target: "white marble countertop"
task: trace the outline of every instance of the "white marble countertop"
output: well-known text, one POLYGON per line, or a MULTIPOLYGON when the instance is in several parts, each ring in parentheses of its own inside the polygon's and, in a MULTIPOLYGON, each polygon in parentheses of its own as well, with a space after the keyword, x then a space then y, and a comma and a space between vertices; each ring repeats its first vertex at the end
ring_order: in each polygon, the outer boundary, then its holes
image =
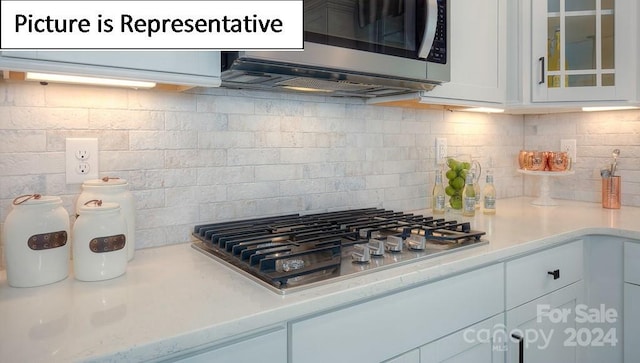
POLYGON ((498 200, 498 214, 494 216, 477 215, 472 221, 472 228, 485 231, 489 244, 462 251, 281 296, 235 272, 195 250, 188 243, 137 251, 124 276, 103 282, 79 282, 71 276, 62 282, 34 288, 13 288, 8 286, 4 272, 0 272, 0 362, 10 362, 133 361, 153 360, 219 340, 279 324, 327 309, 446 276, 585 235, 610 235, 640 240, 640 208, 624 207, 618 210, 606 210, 598 204, 560 200, 560 206, 540 207, 530 205, 531 197, 498 200))

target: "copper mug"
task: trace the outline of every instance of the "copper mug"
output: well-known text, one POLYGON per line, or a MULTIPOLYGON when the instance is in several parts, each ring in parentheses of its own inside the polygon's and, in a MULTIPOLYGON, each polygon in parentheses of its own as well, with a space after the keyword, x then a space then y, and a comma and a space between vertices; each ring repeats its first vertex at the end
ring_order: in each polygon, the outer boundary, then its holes
POLYGON ((526 165, 526 170, 537 171, 544 171, 547 166, 547 152, 533 151, 528 154, 526 165))
POLYGON ((547 163, 549 171, 565 171, 570 169, 570 159, 567 152, 547 152, 547 163))
POLYGON ((546 163, 546 156, 543 152, 522 150, 519 152, 518 159, 520 169, 527 170, 544 170, 546 163))
POLYGON ((518 157, 518 160, 520 169, 526 170, 527 168, 527 159, 530 152, 526 150, 520 150, 518 157))

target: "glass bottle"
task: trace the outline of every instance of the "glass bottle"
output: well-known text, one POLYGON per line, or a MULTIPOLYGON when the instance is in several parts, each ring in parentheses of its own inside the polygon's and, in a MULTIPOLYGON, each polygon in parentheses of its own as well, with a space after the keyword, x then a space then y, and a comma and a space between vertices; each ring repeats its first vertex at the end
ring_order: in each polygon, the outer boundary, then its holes
POLYGON ((475 209, 479 209, 480 208, 481 200, 480 185, 479 180, 475 180, 477 181, 474 183, 475 201, 476 199, 475 208, 475 209))
POLYGON ((493 183, 493 175, 487 172, 486 179, 486 183, 483 191, 484 197, 483 214, 496 214, 496 191, 495 187, 493 183))
POLYGON ((474 174, 470 171, 466 176, 465 186, 462 193, 463 205, 463 210, 462 212, 463 216, 467 216, 471 217, 475 216, 476 196, 475 188, 473 182, 474 178, 474 174))
POLYGON ((442 172, 438 169, 435 174, 435 183, 432 192, 432 214, 445 214, 445 192, 442 180, 442 172))
POLYGON ((476 209, 479 209, 481 204, 481 195, 480 182, 481 170, 481 166, 479 162, 473 159, 472 163, 472 167, 471 172, 473 173, 474 177, 474 187, 476 203, 475 206, 476 209))

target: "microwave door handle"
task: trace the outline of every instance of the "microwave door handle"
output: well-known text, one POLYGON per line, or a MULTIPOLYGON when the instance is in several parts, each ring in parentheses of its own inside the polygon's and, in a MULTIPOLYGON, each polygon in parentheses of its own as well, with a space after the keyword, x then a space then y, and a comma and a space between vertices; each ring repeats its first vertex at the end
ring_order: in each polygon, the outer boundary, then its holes
POLYGON ((437 0, 427 0, 426 14, 427 18, 423 35, 422 42, 419 49, 418 54, 418 58, 427 58, 433 44, 436 32, 437 27, 438 13, 438 9, 437 0))

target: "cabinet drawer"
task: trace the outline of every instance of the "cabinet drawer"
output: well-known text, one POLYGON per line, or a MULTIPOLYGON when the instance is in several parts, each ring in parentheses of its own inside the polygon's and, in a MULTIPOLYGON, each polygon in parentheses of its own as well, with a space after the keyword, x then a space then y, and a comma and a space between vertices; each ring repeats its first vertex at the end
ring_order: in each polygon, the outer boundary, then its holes
POLYGON ((583 273, 583 240, 573 242, 510 261, 506 262, 506 306, 507 310, 517 306, 582 279, 583 273), (552 274, 557 271, 556 276, 552 274))
POLYGON ((625 242, 624 247, 624 278, 625 282, 631 283, 635 284, 640 285, 640 243, 625 242))
POLYGON ((470 325, 502 312, 504 308, 504 272, 502 263, 483 268, 366 302, 297 322, 291 324, 291 357, 293 362, 378 362, 391 358, 470 325))
POLYGON ((213 363, 218 362, 222 363, 233 362, 286 362, 287 350, 287 330, 283 327, 266 333, 250 337, 228 344, 198 351, 184 356, 170 359, 172 362, 189 363, 213 363))

